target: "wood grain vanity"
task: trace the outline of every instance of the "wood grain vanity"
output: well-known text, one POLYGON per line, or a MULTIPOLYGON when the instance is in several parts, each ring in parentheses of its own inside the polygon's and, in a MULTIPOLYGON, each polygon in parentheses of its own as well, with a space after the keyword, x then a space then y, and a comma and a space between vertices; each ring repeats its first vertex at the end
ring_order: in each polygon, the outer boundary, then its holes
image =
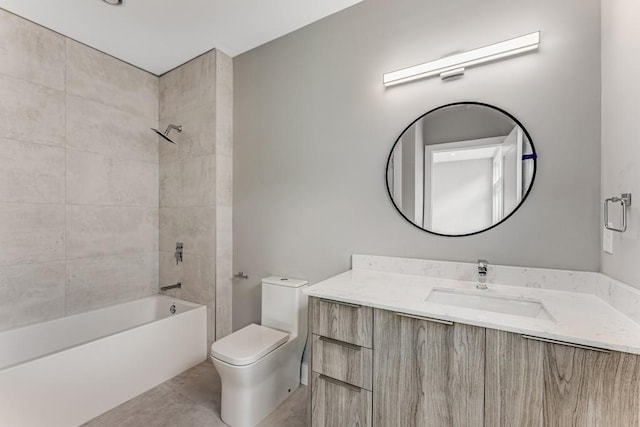
POLYGON ((463 427, 488 426, 594 426, 613 427, 640 426, 640 356, 631 354, 548 340, 509 332, 313 297, 310 301, 311 355, 311 424, 315 427, 349 426, 400 427, 408 426, 463 427))

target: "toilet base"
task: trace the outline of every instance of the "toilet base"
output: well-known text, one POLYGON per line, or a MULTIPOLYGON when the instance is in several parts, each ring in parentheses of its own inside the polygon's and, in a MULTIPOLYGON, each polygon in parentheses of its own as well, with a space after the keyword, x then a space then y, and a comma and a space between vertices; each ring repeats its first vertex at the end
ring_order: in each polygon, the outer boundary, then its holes
POLYGON ((211 359, 221 378, 222 390, 221 417, 224 422, 232 427, 253 427, 278 407, 289 396, 299 387, 301 362, 296 354, 292 354, 292 350, 284 347, 292 343, 286 343, 254 364, 243 366, 234 366, 213 357, 211 359))

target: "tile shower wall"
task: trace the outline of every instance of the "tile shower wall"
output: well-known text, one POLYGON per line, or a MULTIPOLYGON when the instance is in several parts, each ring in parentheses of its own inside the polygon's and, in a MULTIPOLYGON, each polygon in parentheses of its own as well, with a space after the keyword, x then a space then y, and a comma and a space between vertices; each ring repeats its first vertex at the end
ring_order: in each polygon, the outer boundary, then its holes
POLYGON ((158 126, 158 78, 115 59, 4 11, 0 11, 0 204, 0 329, 58 317, 156 293, 158 280, 158 140, 148 128, 158 126))
POLYGON ((229 58, 215 49, 162 76, 160 80, 160 126, 163 130, 168 124, 183 125, 183 132, 171 134, 177 145, 165 144, 160 145, 160 281, 163 286, 181 282, 183 289, 168 291, 172 295, 208 306, 208 338, 210 342, 231 332, 231 163, 232 64, 229 58), (184 244, 183 262, 178 264, 174 256, 177 241, 184 244))

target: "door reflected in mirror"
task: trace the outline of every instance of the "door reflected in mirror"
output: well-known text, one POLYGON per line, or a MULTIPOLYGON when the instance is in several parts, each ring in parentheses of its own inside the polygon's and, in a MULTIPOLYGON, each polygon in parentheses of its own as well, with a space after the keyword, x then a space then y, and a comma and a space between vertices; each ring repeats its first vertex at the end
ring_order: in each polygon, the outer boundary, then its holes
POLYGON ((485 231, 503 222, 519 208, 530 191, 535 177, 537 156, 529 134, 513 116, 493 106, 477 103, 457 103, 437 108, 415 120, 399 137, 393 147, 387 163, 387 187, 393 203, 402 216, 416 226, 431 233, 449 236, 465 236, 485 231))

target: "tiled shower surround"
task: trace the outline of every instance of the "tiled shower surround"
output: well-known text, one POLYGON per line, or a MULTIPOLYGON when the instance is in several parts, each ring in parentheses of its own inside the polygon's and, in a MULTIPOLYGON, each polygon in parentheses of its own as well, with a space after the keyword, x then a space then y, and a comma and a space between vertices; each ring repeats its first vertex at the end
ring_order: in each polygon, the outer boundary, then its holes
MULTIPOLYGON (((230 161, 217 168, 217 150, 231 160, 231 136, 224 120, 216 120, 219 113, 231 110, 231 60, 214 51, 192 62, 210 57, 214 65, 209 74, 189 77, 192 93, 179 78, 172 87, 172 76, 194 66, 190 62, 162 79, 0 9, 0 221, 0 330, 81 312, 157 293, 159 280, 162 263, 173 263, 165 254, 177 240, 185 242, 185 262, 178 277, 185 287, 180 297, 212 306, 209 329, 215 330, 216 258, 230 252, 230 169, 230 161), (185 126, 176 152, 149 129, 167 125, 168 120, 185 126), (180 180, 173 190, 166 187, 165 165, 179 164, 175 178, 180 180), (217 79, 216 57, 228 60, 226 86, 217 79), (192 109, 180 101, 207 93, 207 101, 192 109), (216 215, 217 204, 224 206, 224 213, 216 215), (218 101, 215 87, 224 86, 218 101), (172 218, 164 208, 177 210, 172 218), (217 106, 220 101, 229 102, 229 106, 217 106), (208 208, 212 215, 202 214, 208 208)), ((218 268, 231 278, 230 256, 226 266, 218 268)), ((231 323, 230 315, 221 310, 223 326, 231 323)), ((225 304, 225 286, 222 282, 221 304, 225 304)))
POLYGON ((164 130, 168 124, 183 125, 183 133, 172 132, 171 137, 178 144, 160 143, 160 281, 162 285, 182 282, 182 290, 169 290, 169 294, 208 306, 208 343, 231 333, 231 231, 232 147, 231 143, 232 109, 232 60, 218 51, 211 51, 160 77, 160 128, 164 130), (177 241, 184 243, 184 261, 178 265, 174 256, 177 241))

